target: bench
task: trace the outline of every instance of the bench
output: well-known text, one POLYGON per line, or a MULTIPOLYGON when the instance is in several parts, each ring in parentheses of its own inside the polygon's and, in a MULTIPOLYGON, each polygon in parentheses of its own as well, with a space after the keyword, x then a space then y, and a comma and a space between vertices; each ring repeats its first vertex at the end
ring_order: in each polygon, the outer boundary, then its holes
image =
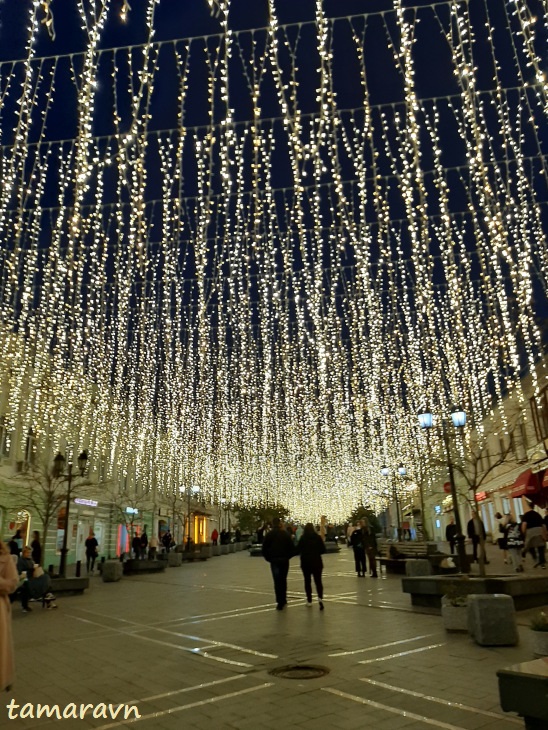
POLYGON ((123 571, 124 575, 131 575, 147 573, 152 573, 163 572, 167 566, 167 560, 146 560, 130 559, 123 563, 123 571))
POLYGON ((378 542, 379 555, 377 557, 380 569, 384 568, 386 573, 402 574, 406 574, 406 564, 408 559, 416 560, 419 559, 425 559, 429 561, 434 573, 444 573, 457 572, 457 568, 443 568, 441 564, 448 558, 454 557, 449 555, 439 552, 436 543, 420 542, 409 541, 392 543, 382 540, 378 542), (402 557, 390 557, 390 550, 393 546, 402 557))
POLYGON ((526 730, 545 730, 548 726, 548 657, 511 666, 498 672, 500 703, 504 712, 515 712, 523 717, 526 730))

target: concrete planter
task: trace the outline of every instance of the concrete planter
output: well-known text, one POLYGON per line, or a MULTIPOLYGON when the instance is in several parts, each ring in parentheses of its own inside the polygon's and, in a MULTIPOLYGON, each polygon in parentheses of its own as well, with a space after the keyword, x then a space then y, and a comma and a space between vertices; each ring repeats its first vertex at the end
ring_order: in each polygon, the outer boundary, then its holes
POLYGON ((116 561, 106 561, 102 566, 102 578, 103 582, 116 582, 122 579, 123 573, 123 564, 118 560, 116 561))
POLYGON ((499 594, 491 595, 485 595, 469 594, 468 599, 468 630, 473 639, 481 646, 514 646, 519 642, 514 605, 511 596, 499 594))
POLYGON ((182 557, 183 559, 182 553, 178 552, 170 552, 168 555, 168 567, 178 567, 182 565, 182 557))
POLYGON ((220 546, 220 553, 221 555, 225 555, 228 554, 229 550, 229 545, 225 544, 220 546))
POLYGON ((200 552, 201 556, 207 558, 211 558, 213 555, 213 546, 206 544, 204 544, 200 546, 200 552))
POLYGON ((402 591, 411 594, 411 601, 413 606, 427 607, 441 614, 441 602, 442 596, 448 593, 455 593, 459 595, 480 594, 500 594, 510 596, 513 600, 515 609, 519 611, 548 604, 548 575, 534 576, 513 575, 479 577, 457 576, 434 576, 415 576, 402 578, 402 591))
POLYGON ((123 571, 124 575, 140 574, 149 573, 163 572, 168 564, 167 560, 137 560, 134 559, 126 561, 123 565, 123 571))
MULTIPOLYGON (((428 559, 407 559, 405 565, 406 576, 417 576, 432 575, 433 572, 432 567, 428 559)), ((442 604, 443 607, 443 601, 442 604)))
POLYGON ((236 548, 235 543, 229 543, 228 548, 228 552, 230 553, 234 553, 236 552, 236 548))
POLYGON ((532 630, 531 632, 533 645, 533 650, 535 658, 548 657, 548 631, 536 631, 532 630))
POLYGON ((76 578, 64 578, 58 577, 56 578, 52 578, 51 583, 51 592, 58 597, 60 594, 69 595, 75 595, 82 594, 85 590, 89 588, 89 578, 85 577, 76 578))
POLYGON ((441 613, 444 627, 446 631, 453 632, 468 633, 468 610, 467 603, 460 605, 452 605, 450 599, 446 596, 442 597, 441 613))
POLYGON ((211 546, 212 556, 219 556, 221 553, 221 546, 217 544, 218 545, 213 545, 211 546))

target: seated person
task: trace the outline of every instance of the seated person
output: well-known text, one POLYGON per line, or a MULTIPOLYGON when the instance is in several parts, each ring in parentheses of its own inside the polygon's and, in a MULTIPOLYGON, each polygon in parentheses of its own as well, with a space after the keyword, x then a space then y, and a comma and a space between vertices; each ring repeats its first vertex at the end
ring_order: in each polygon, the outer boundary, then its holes
POLYGON ((55 608, 54 597, 50 592, 51 582, 50 576, 46 574, 40 566, 35 565, 31 556, 32 552, 30 546, 25 546, 22 551, 17 563, 17 569, 23 582, 19 589, 23 612, 26 613, 31 610, 28 604, 30 599, 41 600, 45 600, 48 608, 55 608))

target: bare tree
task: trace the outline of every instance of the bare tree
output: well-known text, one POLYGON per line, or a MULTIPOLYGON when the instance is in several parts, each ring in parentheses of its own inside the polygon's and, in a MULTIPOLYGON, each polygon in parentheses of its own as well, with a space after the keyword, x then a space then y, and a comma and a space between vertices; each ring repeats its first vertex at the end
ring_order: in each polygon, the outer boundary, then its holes
POLYGON ((131 551, 131 546, 135 533, 135 523, 141 520, 142 514, 146 511, 152 510, 154 507, 152 496, 150 490, 140 493, 134 489, 125 489, 120 491, 112 487, 107 494, 108 498, 111 503, 115 513, 117 523, 125 526, 130 540, 130 553, 131 551))
MULTIPOLYGON (((518 463, 514 449, 517 430, 515 424, 509 431, 507 439, 499 438, 498 448, 494 451, 489 448, 489 436, 474 434, 465 445, 462 459, 456 459, 452 465, 455 473, 459 475, 459 479, 465 490, 459 489, 459 493, 468 503, 472 511, 478 512, 478 494, 493 475, 505 465, 510 468, 518 463)), ((481 576, 485 576, 485 540, 482 529, 480 535, 479 567, 481 576)))
MULTIPOLYGON (((35 464, 28 464, 26 470, 9 478, 5 478, 2 484, 2 490, 10 497, 17 509, 30 511, 37 515, 41 525, 41 535, 45 541, 52 523, 57 516, 59 509, 66 503, 68 486, 66 476, 62 474, 58 475, 49 463, 44 459, 35 464)), ((96 488, 100 485, 76 474, 72 477, 69 497, 85 494, 89 492, 90 488, 96 488)), ((40 560, 44 560, 44 551, 40 560)))

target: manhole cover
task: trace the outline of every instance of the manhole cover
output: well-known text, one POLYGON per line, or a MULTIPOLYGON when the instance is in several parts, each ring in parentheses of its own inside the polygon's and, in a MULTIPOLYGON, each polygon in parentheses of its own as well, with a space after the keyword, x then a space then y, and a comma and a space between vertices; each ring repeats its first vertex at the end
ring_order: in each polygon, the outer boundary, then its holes
POLYGON ((314 665, 290 665, 269 670, 269 674, 278 677, 301 680, 318 678, 326 675, 329 673, 329 669, 325 667, 314 665))

